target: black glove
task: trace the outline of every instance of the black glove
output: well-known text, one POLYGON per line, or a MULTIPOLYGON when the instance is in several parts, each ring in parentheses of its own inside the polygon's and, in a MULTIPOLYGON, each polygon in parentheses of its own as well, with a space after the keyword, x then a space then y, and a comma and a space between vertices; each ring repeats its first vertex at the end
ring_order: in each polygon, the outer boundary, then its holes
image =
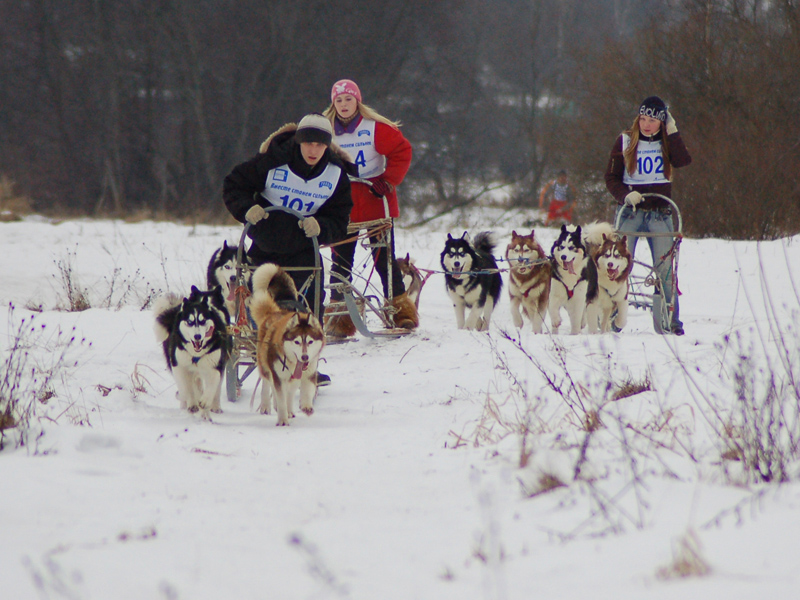
POLYGON ((382 198, 388 195, 392 190, 392 186, 388 182, 381 178, 371 179, 372 185, 369 190, 378 198, 382 198))

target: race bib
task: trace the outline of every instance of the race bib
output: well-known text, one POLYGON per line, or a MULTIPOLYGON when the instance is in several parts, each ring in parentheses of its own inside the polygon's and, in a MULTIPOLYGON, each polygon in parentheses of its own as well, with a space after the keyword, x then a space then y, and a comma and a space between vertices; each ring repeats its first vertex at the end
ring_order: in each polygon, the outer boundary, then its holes
POLYGON ((375 120, 362 119, 353 132, 334 136, 333 141, 341 148, 345 150, 350 154, 358 168, 359 178, 370 178, 380 176, 386 169, 386 158, 375 150, 375 132, 376 124, 375 120))
MULTIPOLYGON (((667 183, 670 181, 664 176, 664 160, 660 141, 640 141, 638 142, 637 153, 636 169, 632 176, 625 168, 623 179, 623 183, 627 185, 637 185, 667 183)), ((630 137, 623 133, 622 145, 626 149, 630 143, 630 137)))
POLYGON ((341 174, 341 169, 330 162, 323 172, 317 177, 307 181, 293 173, 286 165, 270 170, 267 175, 264 189, 261 194, 270 204, 289 208, 308 216, 314 215, 325 202, 333 195, 341 174))
POLYGON ((568 194, 569 184, 561 184, 557 182, 553 184, 553 198, 558 201, 565 202, 568 200, 568 194))

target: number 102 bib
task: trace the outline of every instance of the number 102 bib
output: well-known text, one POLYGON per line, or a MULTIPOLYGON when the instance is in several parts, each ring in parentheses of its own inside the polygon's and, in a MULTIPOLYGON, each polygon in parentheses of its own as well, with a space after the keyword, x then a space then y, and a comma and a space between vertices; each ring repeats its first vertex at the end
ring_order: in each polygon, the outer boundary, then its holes
MULTIPOLYGON (((660 141, 645 141, 639 140, 637 148, 637 159, 635 172, 631 175, 626 169, 623 176, 623 183, 627 185, 639 185, 668 183, 669 181, 664 174, 664 160, 660 141)), ((623 149, 627 148, 630 143, 630 137, 623 133, 622 145, 623 149)))

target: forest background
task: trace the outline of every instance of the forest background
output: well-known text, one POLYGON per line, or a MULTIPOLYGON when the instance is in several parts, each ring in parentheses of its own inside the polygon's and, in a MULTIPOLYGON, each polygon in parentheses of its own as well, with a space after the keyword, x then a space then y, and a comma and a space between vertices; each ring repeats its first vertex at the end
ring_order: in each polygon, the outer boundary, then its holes
POLYGON ((539 188, 560 169, 566 169, 580 191, 579 222, 613 214, 602 177, 612 143, 621 130, 630 127, 640 100, 655 93, 670 105, 695 162, 676 177, 675 195, 683 210, 688 235, 760 240, 800 232, 800 8, 798 0, 445 0, 363 1, 345 5, 319 0, 133 0, 122 3, 91 0, 0 0, 0 209, 65 216, 183 219, 193 222, 223 222, 228 218, 221 200, 221 181, 234 165, 255 154, 261 140, 281 125, 328 106, 331 83, 343 77, 358 81, 366 103, 401 123, 416 152, 401 200, 420 219, 488 200, 494 187, 505 186, 508 205, 536 207, 539 188))

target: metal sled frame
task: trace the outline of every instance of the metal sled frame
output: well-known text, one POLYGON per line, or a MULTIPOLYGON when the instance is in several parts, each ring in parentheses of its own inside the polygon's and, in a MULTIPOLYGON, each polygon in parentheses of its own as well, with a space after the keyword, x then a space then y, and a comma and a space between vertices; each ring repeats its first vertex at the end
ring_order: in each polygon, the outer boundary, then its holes
MULTIPOLYGON (((391 250, 392 244, 392 221, 389 215, 388 200, 383 196, 385 218, 364 222, 350 223, 347 230, 349 234, 354 234, 362 241, 361 245, 371 251, 376 248, 384 249, 384 258, 387 262, 387 295, 382 302, 383 294, 369 282, 368 278, 361 278, 366 284, 362 292, 347 278, 331 270, 331 280, 330 289, 342 294, 344 302, 330 301, 325 316, 330 317, 349 315, 359 334, 367 338, 396 338, 411 332, 408 330, 394 327, 393 317, 396 311, 393 305, 392 272, 393 267, 391 250), (363 318, 368 314, 375 315, 384 329, 371 331, 363 318), (372 236, 377 238, 373 243, 372 236), (366 233, 360 234, 364 229, 366 233)), ((351 177, 350 181, 373 185, 369 180, 351 177)), ((328 338, 329 343, 336 343, 336 338, 328 338)), ((351 278, 360 277, 355 274, 351 270, 351 278)))
POLYGON ((616 234, 639 238, 668 237, 673 238, 673 244, 669 252, 661 260, 672 261, 672 275, 671 282, 664 282, 659 275, 655 265, 633 259, 634 266, 638 265, 644 269, 644 275, 631 273, 629 280, 629 305, 651 311, 655 331, 660 334, 667 334, 671 332, 671 321, 678 295, 678 268, 680 244, 683 238, 682 229, 682 218, 678 206, 669 198, 663 195, 655 193, 645 193, 641 196, 660 198, 669 204, 672 212, 673 226, 673 231, 664 233, 619 231, 621 211, 617 214, 614 227, 616 234), (670 285, 672 301, 667 302, 664 292, 666 285, 670 285), (646 288, 653 288, 652 292, 646 290, 646 288))
MULTIPOLYGON (((251 224, 246 222, 241 235, 236 258, 236 279, 235 314, 231 315, 233 322, 228 329, 231 339, 231 354, 226 366, 226 392, 229 401, 234 402, 238 400, 244 380, 256 370, 257 328, 252 321, 245 303, 250 293, 247 286, 248 277, 257 269, 244 263, 245 244, 251 224)), ((319 246, 317 236, 311 236, 315 256, 314 267, 281 267, 286 271, 309 271, 309 276, 299 292, 303 292, 310 284, 315 286, 315 298, 314 307, 309 307, 322 323, 321 304, 322 281, 319 246)), ((300 220, 306 216, 288 207, 276 206, 265 207, 265 212, 278 211, 286 212, 295 216, 300 220)))

